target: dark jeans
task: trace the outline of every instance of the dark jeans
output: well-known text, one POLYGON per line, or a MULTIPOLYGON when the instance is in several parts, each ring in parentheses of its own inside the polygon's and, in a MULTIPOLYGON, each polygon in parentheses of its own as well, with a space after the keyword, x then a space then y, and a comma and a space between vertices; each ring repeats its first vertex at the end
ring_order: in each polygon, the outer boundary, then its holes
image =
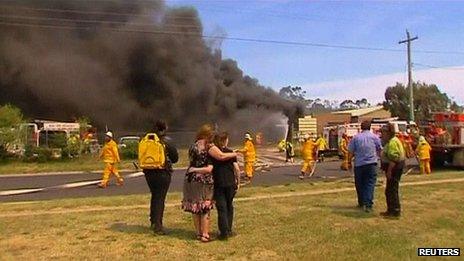
POLYGON ((143 170, 146 180, 151 192, 150 217, 151 224, 155 230, 163 230, 163 224, 162 222, 165 205, 165 199, 170 185, 171 179, 171 175, 169 171, 165 170, 143 170))
POLYGON ((405 164, 404 161, 397 164, 392 171, 392 176, 388 179, 387 177, 387 182, 385 192, 386 199, 387 205, 387 212, 394 214, 398 214, 402 211, 401 210, 399 195, 399 184, 404 167, 405 164))
POLYGON ((358 205, 367 207, 371 208, 373 204, 375 184, 376 184, 377 172, 377 163, 360 166, 354 168, 355 180, 355 184, 358 200, 358 205))
POLYGON ((225 187, 214 187, 214 198, 216 202, 216 206, 218 214, 218 224, 219 230, 221 235, 228 235, 232 232, 232 228, 234 212, 233 203, 233 199, 236 193, 235 186, 229 186, 225 187))

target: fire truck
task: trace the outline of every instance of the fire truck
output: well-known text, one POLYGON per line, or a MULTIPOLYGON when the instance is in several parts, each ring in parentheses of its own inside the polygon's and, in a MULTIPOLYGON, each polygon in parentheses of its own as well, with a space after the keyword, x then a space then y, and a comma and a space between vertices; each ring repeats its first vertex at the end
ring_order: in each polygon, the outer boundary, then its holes
MULTIPOLYGON (((353 137, 357 134, 361 132, 361 123, 348 123, 339 125, 324 127, 323 132, 324 139, 328 141, 330 151, 331 150, 338 150, 338 146, 342 138, 343 134, 347 135, 350 140, 353 137)), ((406 121, 402 121, 397 118, 388 118, 390 119, 373 120, 371 124, 371 132, 379 136, 381 135, 381 131, 382 127, 389 123, 393 123, 395 127, 395 133, 407 133, 410 124, 406 121)))
POLYGON ((464 168, 464 113, 458 113, 440 112, 434 114, 433 119, 428 126, 423 126, 423 132, 426 138, 432 147, 432 158, 434 166, 443 166, 445 165, 464 168))

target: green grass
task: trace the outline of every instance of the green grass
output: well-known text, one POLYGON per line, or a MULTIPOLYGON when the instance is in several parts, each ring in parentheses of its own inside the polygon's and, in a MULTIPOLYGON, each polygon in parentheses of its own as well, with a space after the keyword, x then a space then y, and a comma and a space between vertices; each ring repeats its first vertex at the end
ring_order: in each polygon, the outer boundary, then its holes
MULTIPOLYGON (((190 215, 181 211, 178 206, 166 208, 165 224, 170 230, 169 236, 154 236, 148 228, 147 209, 125 209, 78 213, 38 215, 37 211, 82 209, 98 206, 133 206, 139 204, 148 205, 149 195, 103 197, 99 198, 56 200, 37 203, 0 204, 0 214, 29 211, 31 215, 22 217, 0 217, 0 252, 3 260, 34 259, 118 259, 184 260, 188 259, 289 260, 393 260, 416 259, 417 247, 464 247, 464 208, 461 183, 454 183, 401 187, 403 216, 400 220, 388 220, 380 218, 378 212, 385 210, 383 188, 377 187, 375 213, 367 214, 355 209, 355 192, 348 192, 310 196, 298 196, 250 201, 240 201, 236 203, 235 229, 238 235, 226 242, 214 241, 208 244, 202 244, 193 239, 193 228, 190 215)), ((334 183, 319 182, 312 185, 308 183, 290 184, 280 186, 243 188, 239 193, 238 198, 317 190, 352 187, 347 180, 334 183)), ((456 178, 461 178, 463 174, 451 172, 428 177, 422 176, 408 176, 403 180, 410 181, 456 178)), ((168 203, 179 203, 181 194, 169 194, 168 203)), ((216 231, 216 214, 213 210, 211 230, 216 231)))
MULTIPOLYGON (((50 161, 42 163, 34 162, 24 162, 19 160, 15 160, 3 162, 0 162, 0 174, 19 174, 51 172, 59 172, 80 171, 84 172, 93 171, 102 171, 104 166, 97 156, 90 156, 86 155, 76 159, 70 159, 50 161)), ((174 167, 184 167, 188 165, 188 153, 186 149, 179 149, 179 162, 174 167)), ((135 160, 128 160, 122 159, 122 163, 119 163, 119 169, 134 169, 132 162, 135 160)))

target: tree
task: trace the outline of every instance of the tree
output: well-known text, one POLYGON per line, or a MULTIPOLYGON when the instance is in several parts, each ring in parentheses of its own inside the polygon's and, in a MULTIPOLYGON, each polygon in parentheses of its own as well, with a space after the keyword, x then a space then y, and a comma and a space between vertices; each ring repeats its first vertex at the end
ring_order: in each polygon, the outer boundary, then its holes
MULTIPOLYGON (((413 82, 414 100, 414 112, 416 121, 420 122, 432 118, 432 112, 447 111, 451 104, 451 102, 446 93, 442 93, 435 84, 428 84, 420 82, 413 82)), ((401 119, 408 119, 409 111, 409 90, 399 82, 394 86, 388 87, 385 93, 385 101, 382 103, 385 109, 390 111, 392 115, 401 119)))
POLYGON ((463 113, 464 111, 464 106, 459 106, 454 100, 450 106, 450 110, 457 113, 463 113))
POLYGON ((357 104, 353 101, 348 99, 349 100, 345 100, 341 103, 340 104, 339 108, 343 110, 350 109, 355 109, 359 108, 357 104))
POLYGON ((289 84, 289 86, 281 88, 279 92, 279 95, 287 99, 298 101, 304 101, 306 100, 305 95, 306 97, 306 91, 305 91, 299 86, 290 86, 289 84))
POLYGON ((18 127, 23 121, 23 115, 19 109, 11 105, 5 105, 0 107, 0 158, 4 157, 7 151, 18 138, 18 127))
POLYGON ((366 108, 370 106, 371 105, 366 98, 361 98, 363 99, 358 100, 357 99, 355 103, 358 108, 366 108))

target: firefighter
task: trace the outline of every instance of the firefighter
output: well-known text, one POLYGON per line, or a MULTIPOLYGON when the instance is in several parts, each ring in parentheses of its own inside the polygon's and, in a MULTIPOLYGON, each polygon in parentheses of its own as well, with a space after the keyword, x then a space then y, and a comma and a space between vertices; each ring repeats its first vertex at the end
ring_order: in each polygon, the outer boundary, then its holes
POLYGON ((343 158, 343 161, 340 168, 343 170, 348 170, 352 169, 351 158, 348 148, 349 140, 347 135, 346 133, 342 135, 342 139, 340 142, 339 148, 343 158))
POLYGON ((317 152, 316 153, 316 157, 319 163, 324 161, 324 151, 328 149, 328 145, 326 140, 324 139, 322 135, 319 135, 316 141, 317 152))
POLYGON ((108 186, 110 175, 113 174, 117 177, 117 185, 123 185, 123 178, 119 174, 116 164, 120 162, 120 159, 117 145, 113 138, 113 133, 109 131, 105 135, 105 144, 102 149, 100 156, 100 160, 101 158, 105 164, 105 168, 103 174, 102 181, 98 186, 101 188, 105 188, 108 186))
POLYGON ((247 182, 251 182, 252 178, 253 178, 254 164, 256 160, 256 153, 254 145, 252 139, 251 135, 248 131, 245 135, 244 147, 241 149, 236 151, 242 153, 244 157, 244 169, 247 181, 247 182))
POLYGON ((421 174, 431 174, 430 160, 431 158, 430 156, 431 148, 430 144, 426 141, 425 137, 421 136, 420 135, 418 145, 416 149, 416 153, 418 156, 420 163, 420 170, 421 174))
POLYGON ((313 173, 314 166, 315 162, 315 155, 316 145, 314 141, 309 137, 311 136, 307 134, 303 136, 303 141, 301 145, 301 152, 303 160, 303 165, 301 170, 301 174, 299 177, 300 179, 304 179, 306 175, 307 174, 312 175, 313 173))

